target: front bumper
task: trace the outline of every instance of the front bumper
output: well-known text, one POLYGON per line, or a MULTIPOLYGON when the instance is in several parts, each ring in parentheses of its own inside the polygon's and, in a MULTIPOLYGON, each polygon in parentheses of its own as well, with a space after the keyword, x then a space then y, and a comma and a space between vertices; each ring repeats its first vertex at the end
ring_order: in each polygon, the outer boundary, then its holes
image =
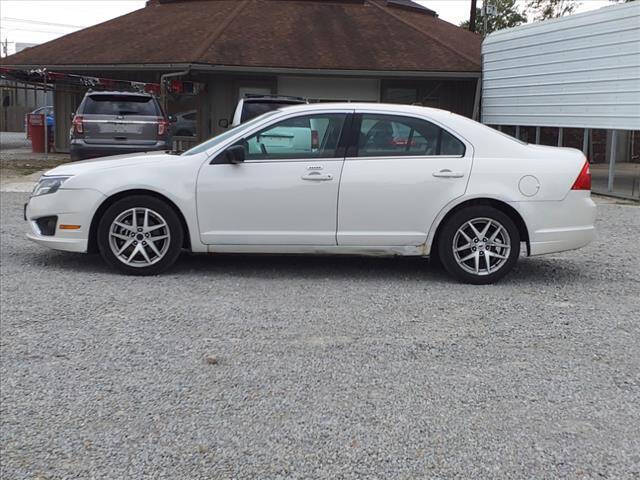
POLYGON ((31 241, 53 249, 74 252, 87 252, 91 221, 96 210, 106 197, 98 191, 86 189, 77 190, 69 189, 61 189, 54 193, 31 198, 25 207, 24 215, 29 225, 30 229, 26 236, 31 241), (35 220, 51 216, 57 216, 57 224, 53 235, 44 235, 40 230, 35 220), (79 225, 80 229, 72 230, 61 230, 59 225, 79 225))
POLYGON ((514 202, 513 206, 518 210, 524 219, 529 231, 530 249, 530 255, 539 255, 577 249, 586 246, 595 238, 595 232, 596 205, 591 198, 589 191, 570 191, 566 198, 561 201, 514 202))

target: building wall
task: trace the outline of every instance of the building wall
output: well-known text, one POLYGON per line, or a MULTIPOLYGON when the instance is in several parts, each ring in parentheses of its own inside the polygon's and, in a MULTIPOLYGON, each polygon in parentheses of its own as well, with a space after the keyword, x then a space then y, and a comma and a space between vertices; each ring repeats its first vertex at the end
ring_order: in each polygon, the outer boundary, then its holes
POLYGON ((362 78, 343 78, 309 77, 281 76, 278 79, 278 94, 304 97, 314 101, 354 101, 377 102, 380 98, 380 82, 378 79, 362 78))
POLYGON ((483 78, 482 121, 487 124, 506 125, 640 130, 640 2, 636 1, 603 8, 582 14, 522 26, 493 33, 486 38, 483 44, 483 78))

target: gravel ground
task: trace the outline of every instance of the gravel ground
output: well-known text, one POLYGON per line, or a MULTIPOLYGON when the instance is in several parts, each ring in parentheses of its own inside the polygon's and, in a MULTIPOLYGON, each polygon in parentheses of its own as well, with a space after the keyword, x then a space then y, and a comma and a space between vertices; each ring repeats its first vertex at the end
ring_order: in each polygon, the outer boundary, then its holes
POLYGON ((236 479, 318 478, 337 479, 640 478, 640 263, 637 257, 640 207, 610 204, 599 207, 599 240, 578 252, 526 259, 498 286, 475 287, 453 283, 445 274, 421 260, 223 256, 219 257, 185 256, 171 273, 155 278, 122 277, 107 270, 99 257, 53 252, 24 241, 20 208, 25 194, 3 193, 1 235, 1 477, 8 479, 99 478, 236 479))

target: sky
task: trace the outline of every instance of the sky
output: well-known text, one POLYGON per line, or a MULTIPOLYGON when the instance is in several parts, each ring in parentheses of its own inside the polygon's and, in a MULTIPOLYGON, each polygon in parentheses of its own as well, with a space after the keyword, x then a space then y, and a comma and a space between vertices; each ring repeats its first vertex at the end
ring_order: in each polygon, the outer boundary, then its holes
MULTIPOLYGON (((0 41, 7 43, 9 53, 13 53, 16 43, 42 43, 72 32, 122 15, 143 7, 147 0, 0 0, 0 41)), ((470 7, 470 0, 415 0, 436 12, 441 18, 456 25, 468 18, 470 7)), ((612 4, 607 0, 583 0, 578 12, 599 8, 612 4)), ((517 0, 522 4, 526 0, 517 0)), ((481 6, 482 0, 477 3, 481 6)))

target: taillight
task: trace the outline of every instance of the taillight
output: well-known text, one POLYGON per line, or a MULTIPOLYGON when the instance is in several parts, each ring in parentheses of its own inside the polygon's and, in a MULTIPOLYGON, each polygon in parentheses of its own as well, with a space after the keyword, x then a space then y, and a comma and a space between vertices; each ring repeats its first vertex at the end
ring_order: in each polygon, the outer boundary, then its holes
POLYGON ((82 134, 83 134, 84 131, 83 126, 83 117, 78 115, 75 115, 72 122, 73 128, 75 133, 82 134))
POLYGON ((571 189, 574 190, 591 190, 591 179, 590 166, 588 161, 586 161, 580 172, 571 189))
POLYGON ((311 145, 312 149, 318 149, 319 147, 319 135, 317 130, 311 130, 311 145))
POLYGON ((168 120, 164 118, 160 117, 158 120, 158 136, 162 136, 166 134, 168 132, 169 124, 168 120))

